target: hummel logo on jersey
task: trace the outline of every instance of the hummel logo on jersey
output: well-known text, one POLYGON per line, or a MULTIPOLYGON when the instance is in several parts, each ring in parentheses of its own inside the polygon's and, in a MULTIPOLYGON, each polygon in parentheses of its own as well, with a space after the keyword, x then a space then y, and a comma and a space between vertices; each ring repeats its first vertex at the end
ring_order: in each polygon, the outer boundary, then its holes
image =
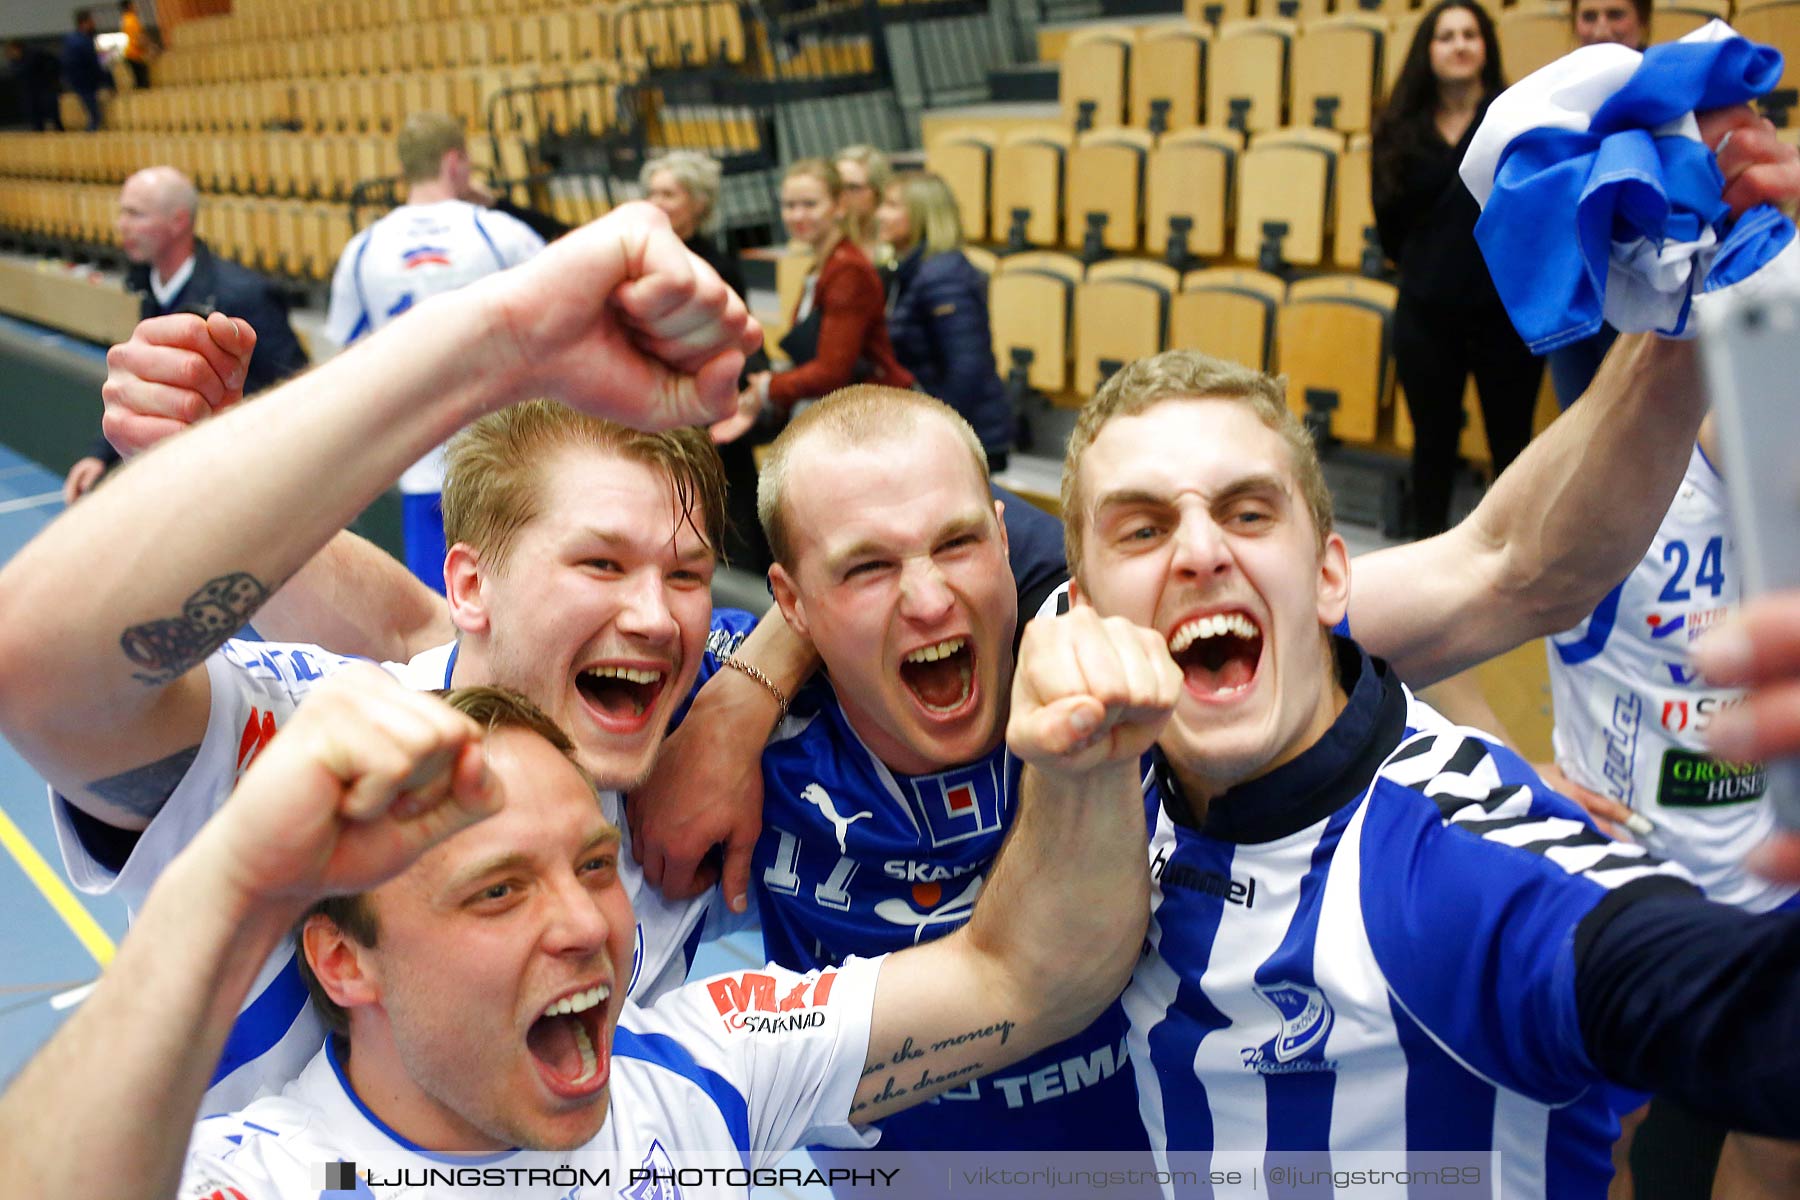
POLYGON ((710 981, 705 986, 729 1031, 780 1032, 823 1026, 826 1015, 820 1010, 828 1003, 836 975, 836 971, 824 970, 815 978, 804 978, 778 995, 776 977, 762 972, 747 972, 710 981))
POLYGON ((1161 884, 1165 892, 1172 888, 1214 897, 1231 904, 1253 909, 1257 885, 1254 876, 1241 881, 1224 874, 1180 864, 1169 865, 1167 847, 1159 849, 1151 867, 1152 878, 1161 884))
POLYGON ((1259 1046, 1242 1048, 1241 1054, 1244 1068, 1266 1075, 1337 1071, 1337 1061, 1323 1058, 1323 1044, 1334 1023, 1334 1012, 1322 989, 1304 984, 1284 982, 1273 985, 1256 985, 1255 990, 1276 1012, 1280 1024, 1275 1036, 1259 1046))
POLYGON ((845 818, 837 812, 833 798, 818 782, 812 782, 802 789, 801 798, 818 809, 827 822, 832 825, 840 853, 847 853, 846 843, 849 825, 858 820, 873 817, 871 811, 859 811, 845 818))

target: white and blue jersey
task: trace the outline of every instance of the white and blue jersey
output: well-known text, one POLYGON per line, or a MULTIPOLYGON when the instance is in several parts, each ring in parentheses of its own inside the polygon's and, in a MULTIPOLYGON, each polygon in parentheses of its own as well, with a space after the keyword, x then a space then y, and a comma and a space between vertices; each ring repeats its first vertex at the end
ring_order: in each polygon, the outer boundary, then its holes
MULTIPOLYGON (((67 874, 80 890, 118 895, 135 912, 159 876, 232 792, 239 778, 317 682, 354 659, 311 645, 232 640, 205 660, 212 694, 208 726, 192 765, 146 829, 132 836, 92 820, 51 792, 53 818, 67 874)), ((309 1002, 292 945, 284 944, 264 965, 231 1032, 207 1094, 204 1111, 235 1110, 291 1081, 317 1052, 326 1028, 309 1002)), ((621 882, 632 901, 637 921, 635 956, 627 995, 646 1003, 684 983, 701 940, 736 919, 711 902, 717 892, 677 902, 644 884, 641 870, 629 850, 629 834, 618 793, 601 793, 602 809, 626 839, 618 860, 621 882)), ((381 664, 400 682, 419 691, 449 687, 457 651, 453 642, 424 652, 405 663, 381 664)), ((718 609, 700 679, 708 678, 751 620, 746 613, 718 609)))
MULTIPOLYGON (((972 763, 921 777, 895 774, 870 752, 851 727, 828 684, 818 681, 805 688, 764 754, 764 827, 752 860, 767 957, 798 971, 834 964, 853 954, 879 954, 935 939, 966 923, 1012 820, 1021 767, 1001 747, 972 763)), ((1124 1049, 1125 1016, 1116 1002, 1088 1030, 1006 1069, 882 1122, 882 1150, 1011 1149, 1132 1150, 1146 1147, 1145 1134, 1135 1115, 1135 1085, 1124 1049)))
MULTIPOLYGON (((517 218, 460 200, 450 199, 434 203, 401 205, 355 235, 343 250, 334 272, 324 334, 342 347, 381 327, 426 298, 448 292, 528 260, 544 247, 543 239, 517 218)), ((441 446, 402 475, 399 486, 403 493, 427 495, 441 491, 445 471, 441 446)))
POLYGON ((853 960, 834 970, 802 976, 770 967, 687 985, 647 1009, 627 1004, 613 1037, 607 1120, 596 1137, 576 1151, 447 1156, 423 1149, 386 1125, 357 1095, 341 1064, 336 1038, 282 1091, 229 1114, 206 1117, 195 1128, 177 1195, 180 1200, 317 1200, 320 1196, 385 1200, 468 1196, 537 1197, 616 1195, 632 1200, 745 1196, 747 1188, 643 1180, 636 1190, 629 1183, 631 1169, 670 1171, 699 1165, 767 1167, 804 1140, 851 1147, 867 1144, 868 1136, 847 1122, 867 1052, 880 960, 853 960), (611 1170, 608 1188, 533 1186, 524 1172, 559 1167, 611 1170), (780 1031, 760 1030, 741 1017, 763 1005, 772 1011, 778 1003, 818 1018, 806 1023, 786 1021, 780 1031), (518 1170, 489 1183, 434 1182, 451 1167, 518 1170), (355 1163, 359 1176, 351 1187, 321 1190, 323 1164, 355 1163), (683 1151, 715 1152, 684 1161, 683 1151))
POLYGON ((1623 888, 1691 890, 1679 868, 1601 836, 1573 803, 1547 790, 1518 756, 1473 731, 1452 727, 1347 639, 1336 640, 1337 662, 1349 703, 1323 738, 1297 759, 1212 801, 1196 829, 1177 787, 1160 766, 1146 777, 1153 879, 1150 950, 1124 995, 1143 1114, 1159 1159, 1184 1151, 1244 1154, 1448 1151, 1495 1156, 1492 1194, 1514 1200, 1605 1196, 1622 1093, 1601 1079, 1584 1045, 1576 1005, 1575 927, 1606 897, 1623 888))
POLYGON ((1741 586, 1740 557, 1727 512, 1724 480, 1696 444, 1679 490, 1643 558, 1581 624, 1547 642, 1556 721, 1553 736, 1557 763, 1574 782, 1648 816, 1657 828, 1635 840, 1690 869, 1709 897, 1756 913, 1791 902, 1798 889, 1757 877, 1742 866, 1745 855, 1775 832, 1776 818, 1767 796, 1768 774, 1762 762, 1724 762, 1706 754, 1705 733, 1716 713, 1743 701, 1743 689, 1710 686, 1688 662, 1688 647, 1737 608, 1741 586))

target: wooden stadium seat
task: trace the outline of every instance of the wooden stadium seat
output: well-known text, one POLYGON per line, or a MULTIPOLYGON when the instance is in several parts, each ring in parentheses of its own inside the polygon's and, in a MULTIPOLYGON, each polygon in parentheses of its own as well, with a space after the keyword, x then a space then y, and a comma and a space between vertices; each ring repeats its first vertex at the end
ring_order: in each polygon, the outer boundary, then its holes
POLYGON ((1675 4, 1656 4, 1653 10, 1651 28, 1653 45, 1674 41, 1702 27, 1714 19, 1730 20, 1730 6, 1722 0, 1710 3, 1706 0, 1685 0, 1675 4))
POLYGON ((1243 145, 1242 137, 1232 130, 1192 129, 1165 136, 1147 160, 1145 194, 1145 250, 1167 258, 1177 221, 1185 224, 1186 258, 1214 258, 1227 254, 1237 160, 1243 145))
POLYGON ((1330 0, 1258 0, 1258 14, 1263 17, 1305 23, 1327 18, 1330 14, 1330 0))
POLYGON ((1291 129, 1257 136, 1240 160, 1237 183, 1235 255, 1242 260, 1258 262, 1269 222, 1288 226, 1280 245, 1280 263, 1311 266, 1324 262, 1325 233, 1330 224, 1332 189, 1337 158, 1343 144, 1339 136, 1322 130, 1291 129))
MULTIPOLYGON (((1403 67, 1413 41, 1425 14, 1419 10, 1405 10, 1392 17, 1390 30, 1385 42, 1382 69, 1382 92, 1384 96, 1390 93, 1403 67)), ((1508 79, 1514 79, 1518 77, 1508 60, 1505 64, 1508 79)))
POLYGON ((1074 289, 1085 273, 1082 264, 1072 256, 1051 252, 1030 252, 1001 257, 989 287, 989 310, 996 362, 1003 377, 1008 376, 1026 355, 1025 372, 1028 386, 1047 395, 1059 395, 1069 387, 1069 332, 1074 289))
POLYGON ((1224 22, 1248 19, 1252 13, 1252 0, 1183 0, 1183 14, 1189 23, 1215 32, 1224 22))
POLYGON ((1099 257, 1099 251, 1133 251, 1142 244, 1143 183, 1146 158, 1153 143, 1151 135, 1141 129, 1099 129, 1081 135, 1069 155, 1064 206, 1066 217, 1065 244, 1082 249, 1084 259, 1099 257), (1098 245, 1089 246, 1089 230, 1098 224, 1098 245))
POLYGON ((1742 6, 1731 24, 1736 30, 1752 41, 1773 46, 1782 52, 1785 60, 1784 71, 1780 86, 1791 88, 1800 82, 1800 35, 1800 3, 1793 0, 1771 0, 1767 2, 1742 6))
POLYGON ((965 240, 984 241, 991 237, 989 215, 991 170, 994 150, 992 131, 983 129, 959 128, 941 134, 926 149, 926 168, 943 179, 956 200, 965 240))
POLYGON ((1130 76, 1130 124, 1159 134, 1199 127, 1203 123, 1204 78, 1209 39, 1204 30, 1191 26, 1175 25, 1147 28, 1140 36, 1132 57, 1130 76))
POLYGON ((1353 133, 1369 130, 1386 32, 1385 21, 1366 17, 1349 16, 1314 22, 1303 27, 1292 49, 1290 108, 1292 123, 1353 133))
POLYGON ((1085 402, 1112 373, 1128 362, 1157 353, 1165 347, 1170 299, 1180 286, 1180 275, 1174 268, 1144 260, 1124 259, 1092 265, 1085 279, 1076 286, 1073 317, 1074 385, 1077 393, 1085 402))
POLYGON ((1305 416, 1308 391, 1333 392, 1337 402, 1330 415, 1332 433, 1351 441, 1373 442, 1379 434, 1382 412, 1391 392, 1390 324, 1397 289, 1390 284, 1357 276, 1322 276, 1293 283, 1277 318, 1276 368, 1287 377, 1289 408, 1305 416))
POLYGON ((1085 28, 1071 36, 1064 50, 1060 66, 1059 96, 1065 122, 1077 132, 1117 127, 1126 123, 1126 96, 1135 36, 1131 29, 1120 27, 1085 28))
POLYGON ((1370 167, 1370 138, 1366 135, 1359 135, 1351 139, 1348 149, 1339 156, 1335 184, 1331 263, 1342 270, 1357 271, 1362 270, 1364 250, 1369 243, 1369 231, 1376 227, 1372 201, 1370 167))
POLYGON ((961 252, 970 263, 991 279, 998 269, 999 256, 992 251, 978 246, 964 245, 961 252))
POLYGON ((1563 8, 1518 7, 1501 11, 1496 17, 1496 32, 1506 75, 1509 80, 1518 80, 1575 49, 1577 45, 1567 10, 1563 8))
POLYGON ((1279 277, 1249 268, 1214 268, 1190 272, 1183 277, 1181 289, 1171 300, 1167 343, 1170 348, 1196 350, 1259 370, 1268 369, 1277 309, 1286 297, 1287 285, 1279 277))
POLYGON ((1285 125, 1284 111, 1289 49, 1297 29, 1292 21, 1233 21, 1222 25, 1210 44, 1207 68, 1206 119, 1209 126, 1237 128, 1248 134, 1285 125))
POLYGON ((1039 247, 1058 245, 1062 233, 1060 203, 1063 192, 1064 163, 1069 146, 1069 135, 1059 128, 1019 129, 1005 134, 995 153, 992 191, 993 227, 990 232, 994 240, 1010 240, 1015 225, 1022 215, 1024 244, 1039 247))

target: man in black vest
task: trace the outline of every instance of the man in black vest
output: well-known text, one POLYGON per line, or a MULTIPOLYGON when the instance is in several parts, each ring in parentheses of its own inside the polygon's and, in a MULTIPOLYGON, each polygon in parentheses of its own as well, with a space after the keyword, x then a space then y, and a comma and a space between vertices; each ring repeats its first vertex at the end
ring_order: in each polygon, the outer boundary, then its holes
MULTIPOLYGON (((309 362, 289 323, 287 302, 269 279, 215 254, 195 234, 196 191, 191 181, 170 166, 155 166, 136 172, 122 187, 117 225, 124 254, 134 265, 127 282, 141 294, 140 319, 182 311, 205 315, 217 310, 248 321, 257 334, 256 346, 248 368, 244 394, 254 394, 305 368, 309 362)), ((64 484, 65 502, 72 503, 96 483, 119 457, 102 434, 72 467, 64 484)))

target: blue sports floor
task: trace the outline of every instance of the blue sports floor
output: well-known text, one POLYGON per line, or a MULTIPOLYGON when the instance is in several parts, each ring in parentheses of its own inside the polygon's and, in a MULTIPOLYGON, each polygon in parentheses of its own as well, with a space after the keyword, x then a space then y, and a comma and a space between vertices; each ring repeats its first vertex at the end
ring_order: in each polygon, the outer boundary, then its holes
MULTIPOLYGON (((125 911, 118 901, 76 893, 66 882, 52 829, 44 784, 11 746, 0 739, 0 915, 0 1083, 10 1080, 74 1007, 82 989, 93 982, 126 927, 125 911)), ((0 561, 6 560, 63 510, 59 476, 0 445, 0 561)), ((30 686, 27 681, 3 680, 0 687, 30 686)))

